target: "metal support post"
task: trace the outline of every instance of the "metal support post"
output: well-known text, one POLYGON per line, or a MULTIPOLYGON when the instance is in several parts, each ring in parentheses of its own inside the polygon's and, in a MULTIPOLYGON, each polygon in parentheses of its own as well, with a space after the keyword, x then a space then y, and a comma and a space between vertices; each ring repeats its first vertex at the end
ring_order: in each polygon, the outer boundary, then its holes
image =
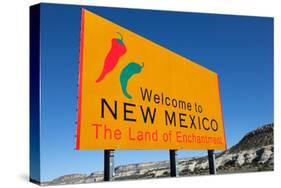
POLYGON ((179 176, 178 169, 177 153, 177 150, 169 150, 170 156, 170 167, 171 177, 177 177, 179 176))
POLYGON ((208 150, 208 155, 209 169, 209 173, 212 174, 216 174, 216 171, 215 158, 214 150, 208 150))
POLYGON ((113 181, 114 179, 114 150, 104 150, 104 181, 113 181))

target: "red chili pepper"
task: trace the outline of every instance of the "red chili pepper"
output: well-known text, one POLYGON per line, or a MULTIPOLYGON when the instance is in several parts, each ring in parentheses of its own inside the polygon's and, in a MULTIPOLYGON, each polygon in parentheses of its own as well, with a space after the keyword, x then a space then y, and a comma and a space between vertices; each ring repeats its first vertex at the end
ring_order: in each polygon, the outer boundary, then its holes
POLYGON ((119 58, 125 54, 126 52, 126 47, 123 42, 123 38, 121 34, 117 32, 120 36, 120 39, 114 38, 113 38, 111 42, 112 42, 111 48, 106 57, 103 68, 102 72, 99 77, 96 81, 96 83, 97 83, 103 80, 108 73, 112 71, 117 64, 119 60, 119 58))

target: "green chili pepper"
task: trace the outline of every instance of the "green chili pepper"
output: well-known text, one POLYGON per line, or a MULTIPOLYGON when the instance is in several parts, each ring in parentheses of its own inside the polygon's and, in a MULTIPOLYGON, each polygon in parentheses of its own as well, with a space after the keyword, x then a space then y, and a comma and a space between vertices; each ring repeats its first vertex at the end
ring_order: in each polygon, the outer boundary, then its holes
POLYGON ((124 67, 120 75, 120 81, 122 89, 124 96, 125 96, 129 99, 133 98, 132 97, 127 91, 127 88, 128 82, 132 76, 141 72, 143 67, 144 67, 144 63, 143 63, 140 65, 134 62, 130 62, 126 67, 124 67))

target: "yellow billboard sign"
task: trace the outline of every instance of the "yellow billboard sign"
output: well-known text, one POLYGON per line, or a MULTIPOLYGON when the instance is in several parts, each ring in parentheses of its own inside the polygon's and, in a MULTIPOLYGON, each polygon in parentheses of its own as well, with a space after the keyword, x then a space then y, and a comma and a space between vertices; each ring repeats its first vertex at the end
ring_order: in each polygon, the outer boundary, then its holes
POLYGON ((86 150, 95 149, 226 149, 226 143, 220 97, 218 78, 217 74, 157 44, 139 35, 89 11, 82 9, 79 77, 78 100, 78 112, 76 149, 86 150))

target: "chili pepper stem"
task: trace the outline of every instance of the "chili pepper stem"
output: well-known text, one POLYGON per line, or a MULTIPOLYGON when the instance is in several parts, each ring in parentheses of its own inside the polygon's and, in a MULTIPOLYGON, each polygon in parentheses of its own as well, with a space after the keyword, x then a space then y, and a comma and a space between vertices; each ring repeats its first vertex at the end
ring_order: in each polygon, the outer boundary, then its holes
POLYGON ((120 34, 122 33, 116 32, 120 37, 120 40, 123 41, 123 36, 120 34))

